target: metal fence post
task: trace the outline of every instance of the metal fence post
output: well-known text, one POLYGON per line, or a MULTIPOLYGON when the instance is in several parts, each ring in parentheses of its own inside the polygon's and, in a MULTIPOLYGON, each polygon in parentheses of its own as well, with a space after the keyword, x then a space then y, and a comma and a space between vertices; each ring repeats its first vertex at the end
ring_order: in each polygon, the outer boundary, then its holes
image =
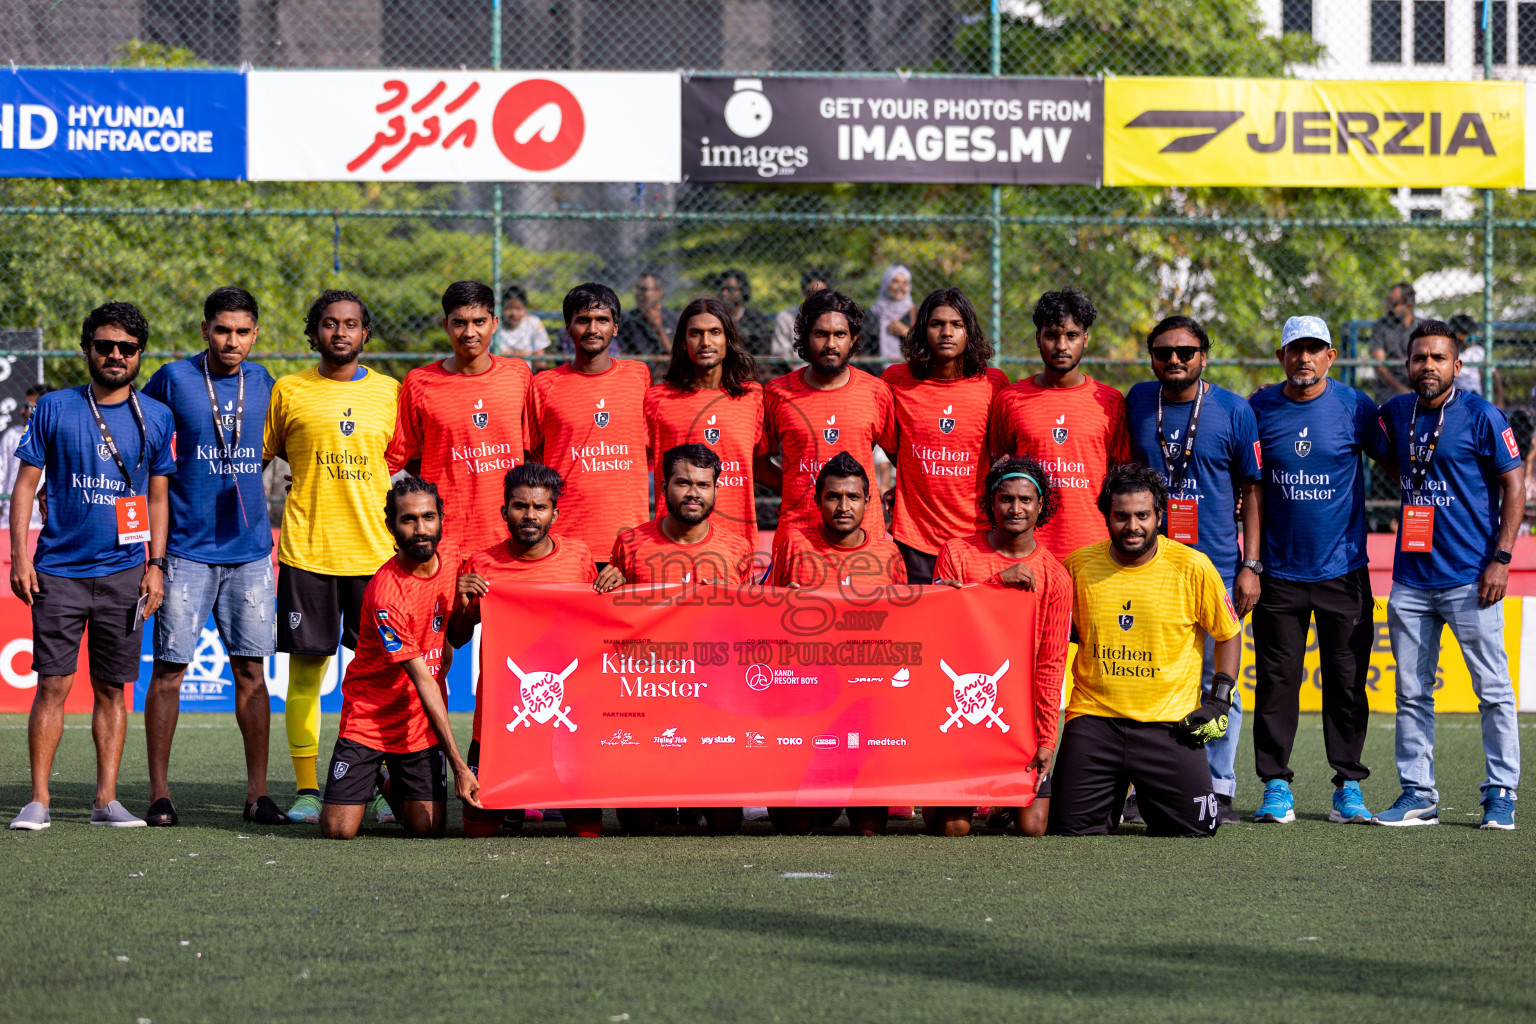
MULTIPOLYGON (((498 182, 493 185, 492 219, 491 271, 492 287, 499 305, 502 301, 503 249, 503 184, 498 182)), ((493 71, 500 71, 502 62, 502 10, 500 0, 492 0, 491 27, 491 63, 493 71)), ((497 314, 501 311, 498 304, 497 314)))
MULTIPOLYGON (((1483 189, 1482 229, 1483 237, 1483 304, 1482 327, 1484 358, 1481 377, 1484 398, 1491 402, 1495 399, 1493 378, 1496 371, 1493 292, 1494 286, 1494 196, 1493 189, 1483 189)), ((1482 16, 1483 38, 1483 68, 1485 81, 1491 79, 1493 64, 1493 35, 1491 23, 1492 1, 1484 0, 1482 16)))
MULTIPOLYGON (((1002 185, 991 185, 990 190, 990 210, 989 214, 990 242, 989 272, 991 289, 991 330, 994 348, 994 365, 1002 353, 1003 336, 1002 322, 1002 185)), ((998 77, 1001 73, 1000 0, 990 0, 990 74, 998 77)))

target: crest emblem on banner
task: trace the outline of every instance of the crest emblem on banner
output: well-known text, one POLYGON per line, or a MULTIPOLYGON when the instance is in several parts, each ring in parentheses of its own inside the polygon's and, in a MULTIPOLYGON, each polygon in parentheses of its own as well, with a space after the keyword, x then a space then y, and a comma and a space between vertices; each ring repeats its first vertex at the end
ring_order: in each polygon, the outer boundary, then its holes
POLYGON ((556 729, 562 724, 573 733, 578 727, 568 716, 570 706, 562 707, 564 682, 577 667, 580 659, 574 659, 561 673, 539 672, 524 673, 509 657, 506 665, 518 679, 523 706, 515 709, 517 717, 505 727, 510 733, 530 719, 541 725, 554 720, 556 729))
POLYGON ((941 657, 939 666, 951 680, 955 707, 946 709, 950 716, 940 727, 940 732, 946 732, 951 725, 979 724, 985 721, 988 728, 995 724, 1004 734, 1012 728, 999 717, 1004 709, 994 707, 998 696, 998 682, 1009 669, 1011 663, 1006 659, 995 672, 958 674, 941 657))
POLYGON ((350 418, 352 414, 350 408, 344 411, 343 416, 339 423, 339 427, 343 436, 351 436, 355 430, 356 424, 354 420, 350 418))
POLYGON ((1123 607, 1123 612, 1118 615, 1118 624, 1122 631, 1128 631, 1132 628, 1134 621, 1134 616, 1129 611, 1131 602, 1128 600, 1123 607))

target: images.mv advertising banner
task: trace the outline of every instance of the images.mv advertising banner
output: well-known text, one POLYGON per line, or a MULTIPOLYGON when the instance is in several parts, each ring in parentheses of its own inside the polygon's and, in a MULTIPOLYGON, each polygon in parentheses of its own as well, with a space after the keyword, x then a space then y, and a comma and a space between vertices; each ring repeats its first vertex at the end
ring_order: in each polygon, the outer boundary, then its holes
POLYGON ((682 173, 692 181, 929 182, 1016 184, 1097 184, 1102 176, 1102 82, 1084 78, 858 78, 691 76, 682 85, 682 173))
POLYGON ((1195 78, 1109 78, 1104 85, 1104 185, 1336 187, 1522 187, 1525 183, 1525 84, 1520 82, 1396 81, 1315 81, 1195 78))
POLYGON ((796 590, 748 586, 738 588, 686 585, 626 587, 601 596, 585 585, 498 587, 482 600, 481 668, 482 744, 480 775, 484 806, 789 806, 1027 804, 1033 800, 1036 778, 1026 768, 1035 751, 1033 653, 1034 601, 1003 587, 885 587, 796 590))
POLYGON ((258 180, 323 181, 363 180, 455 181, 678 182, 679 77, 676 73, 515 71, 398 71, 254 71, 249 74, 250 179, 258 180))

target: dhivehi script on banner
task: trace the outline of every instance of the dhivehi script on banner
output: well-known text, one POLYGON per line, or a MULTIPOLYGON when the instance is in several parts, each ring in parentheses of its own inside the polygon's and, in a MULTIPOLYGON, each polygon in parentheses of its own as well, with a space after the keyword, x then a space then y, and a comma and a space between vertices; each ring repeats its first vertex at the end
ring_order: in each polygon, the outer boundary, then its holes
POLYGON ((1034 772, 1025 770, 1035 751, 1033 668, 1034 595, 1001 587, 883 587, 796 591, 767 587, 626 587, 602 596, 583 585, 496 587, 482 601, 481 674, 483 721, 480 776, 485 806, 788 806, 1028 804, 1035 790, 1034 772))

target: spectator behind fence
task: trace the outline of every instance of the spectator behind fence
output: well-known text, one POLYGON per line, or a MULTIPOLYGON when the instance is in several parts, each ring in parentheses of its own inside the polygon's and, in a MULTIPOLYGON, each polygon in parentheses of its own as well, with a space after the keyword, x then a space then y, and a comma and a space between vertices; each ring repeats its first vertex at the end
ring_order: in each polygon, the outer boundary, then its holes
MULTIPOLYGON (((783 369, 787 370, 791 362, 798 359, 795 352, 795 322, 800 310, 800 303, 779 312, 775 317, 771 353, 775 360, 784 360, 783 369)), ((801 279, 802 300, 831 287, 831 275, 820 267, 811 267, 802 272, 801 279)))
MULTIPOLYGON (((53 389, 45 384, 38 384, 27 388, 22 405, 17 409, 17 420, 0 437, 0 490, 8 495, 13 492, 21 464, 16 454, 39 398, 53 389)), ((11 503, 8 497, 0 505, 0 528, 9 529, 11 503)), ((30 525, 31 530, 42 528, 41 501, 33 507, 30 525)), ((40 497, 45 480, 40 479, 38 492, 40 497)))
POLYGON ((769 354, 773 339, 773 325, 762 313, 748 305, 751 298, 751 285, 747 273, 738 269, 727 269, 717 274, 714 284, 715 291, 730 309, 742 345, 753 357, 761 357, 769 354))
POLYGON ((501 323, 496 339, 497 352, 501 355, 529 359, 548 348, 550 341, 547 330, 537 316, 529 310, 527 294, 522 288, 514 285, 504 291, 501 323))
POLYGON ((678 312, 662 307, 664 292, 659 274, 646 270, 637 277, 634 289, 636 305, 624 314, 619 324, 618 341, 621 351, 627 355, 663 355, 670 352, 678 318, 678 312))
POLYGON ((883 273, 879 296, 869 309, 871 325, 878 340, 878 354, 883 362, 894 363, 903 360, 902 344, 912 327, 913 303, 911 298, 912 288, 911 272, 903 265, 891 265, 883 273))
POLYGON ((1410 339, 1407 373, 1416 390, 1388 401, 1378 413, 1389 456, 1400 468, 1401 511, 1388 610, 1389 637, 1396 666, 1395 758, 1403 792, 1390 808, 1375 817, 1379 824, 1401 826, 1438 824, 1438 795, 1434 771, 1434 696, 1443 627, 1449 625, 1462 651, 1480 707, 1487 776, 1482 784, 1483 828, 1513 830, 1516 792, 1520 777, 1519 725, 1504 638, 1503 600, 1523 507, 1523 473, 1514 436, 1501 412, 1477 395, 1456 388, 1456 345, 1449 325, 1433 320, 1420 323, 1410 339))
MULTIPOLYGON (((1462 369, 1456 379, 1457 387, 1485 397, 1482 374, 1487 361, 1487 348, 1482 337, 1472 337, 1479 334, 1478 322, 1468 314, 1456 314, 1447 322, 1457 343, 1462 369)), ((1496 368, 1491 370, 1493 391, 1493 404, 1503 406, 1502 382, 1496 368)))
POLYGON ((1414 313, 1415 294, 1413 286, 1406 282, 1400 282, 1390 287, 1384 298, 1385 313, 1372 326, 1370 356, 1375 361, 1376 395, 1377 403, 1384 403, 1393 397, 1411 390, 1404 375, 1410 334, 1421 321, 1414 313))

